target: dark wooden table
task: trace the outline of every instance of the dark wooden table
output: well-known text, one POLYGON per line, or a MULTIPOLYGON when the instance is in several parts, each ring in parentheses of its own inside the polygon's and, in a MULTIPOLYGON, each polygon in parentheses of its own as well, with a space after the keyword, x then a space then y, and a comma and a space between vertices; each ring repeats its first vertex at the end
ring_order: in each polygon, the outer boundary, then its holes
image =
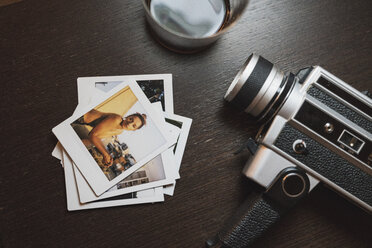
MULTIPOLYGON (((234 76, 251 52, 263 55, 285 71, 296 71, 305 66, 318 64, 360 90, 371 90, 372 62, 372 5, 370 0, 342 1, 337 0, 319 1, 294 0, 266 1, 252 0, 247 11, 237 25, 212 47, 198 54, 183 55, 170 52, 156 43, 146 28, 141 1, 57 0, 18 0, 13 4, 1 7, 0 12, 1 156, 0 191, 0 247, 203 247, 206 239, 217 231, 222 224, 250 194, 255 187, 240 172, 249 156, 246 152, 236 156, 232 154, 247 138, 255 134, 258 128, 247 116, 224 104, 223 96, 234 76), (192 118, 193 123, 180 172, 182 177, 177 183, 175 194, 162 203, 71 212, 66 211, 65 187, 63 171, 58 161, 50 156, 56 140, 51 131, 53 127, 71 115, 77 103, 76 77, 82 76, 141 74, 148 73, 173 73, 175 113, 192 118)), ((372 217, 332 191, 320 185, 313 192, 262 239, 254 247, 372 247, 372 217)))

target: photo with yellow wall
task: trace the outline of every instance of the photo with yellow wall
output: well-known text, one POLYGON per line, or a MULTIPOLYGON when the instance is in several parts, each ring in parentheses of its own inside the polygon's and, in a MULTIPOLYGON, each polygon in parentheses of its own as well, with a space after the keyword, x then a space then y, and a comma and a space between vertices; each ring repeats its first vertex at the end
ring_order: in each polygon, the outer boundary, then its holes
POLYGON ((151 118, 149 118, 147 113, 129 86, 127 86, 97 106, 74 121, 71 125, 91 155, 109 180, 111 180, 134 165, 138 161, 149 154, 166 141, 154 124, 151 118))

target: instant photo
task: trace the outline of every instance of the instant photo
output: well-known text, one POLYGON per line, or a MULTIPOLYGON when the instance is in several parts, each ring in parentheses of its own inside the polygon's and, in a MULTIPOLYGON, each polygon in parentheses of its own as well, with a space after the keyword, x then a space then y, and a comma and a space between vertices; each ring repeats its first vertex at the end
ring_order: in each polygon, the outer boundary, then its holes
POLYGON ((70 211, 99 208, 130 205, 146 203, 151 203, 164 201, 164 196, 162 192, 163 187, 152 188, 137 192, 130 193, 96 201, 94 202, 84 204, 79 202, 79 197, 77 187, 75 180, 73 168, 73 163, 66 153, 63 150, 62 155, 62 160, 64 164, 66 192, 67 204, 67 209, 70 211))
MULTIPOLYGON (((80 201, 84 203, 93 201, 97 199, 102 199, 129 192, 137 191, 149 188, 170 184, 180 177, 179 176, 178 170, 175 170, 175 160, 172 151, 166 151, 159 155, 142 167, 98 197, 92 192, 89 186, 83 178, 80 172, 74 166, 80 198, 80 201)), ((78 103, 80 106, 89 104, 89 102, 97 98, 91 94, 90 86, 95 84, 96 87, 105 87, 100 92, 101 96, 106 90, 111 90, 118 86, 117 81, 110 81, 106 84, 98 84, 89 77, 78 80, 79 98, 84 101, 78 103)), ((176 142, 179 133, 174 134, 174 126, 167 123, 165 123, 170 132, 172 143, 176 142)), ((163 114, 161 102, 158 101, 154 106, 159 111, 159 115, 163 116, 163 114)), ((165 95, 173 95, 168 90, 172 87, 166 87, 165 95)), ((165 81, 169 84, 170 82, 166 77, 160 81, 165 81)), ((157 78, 162 77, 162 75, 156 75, 153 77, 157 78)), ((131 76, 136 79, 138 76, 131 76)), ((105 77, 105 79, 109 79, 111 77, 105 77)), ((96 80, 96 77, 91 78, 96 80)), ((146 80, 152 82, 153 80, 146 80)), ((155 82, 160 80, 155 80, 155 82)))
MULTIPOLYGON (((174 146, 173 150, 175 157, 175 165, 177 172, 178 170, 179 172, 182 161, 182 159, 185 149, 189 132, 191 127, 192 121, 192 119, 177 115, 174 114, 164 113, 165 118, 166 122, 171 124, 181 129, 179 136, 175 145, 174 146)), ((175 182, 174 184, 165 186, 164 189, 164 194, 170 195, 171 197, 174 193, 175 186, 175 182)))
POLYGON ((81 203, 93 202, 98 200, 138 191, 174 183, 179 174, 174 171, 174 161, 173 150, 169 149, 153 159, 124 179, 115 185, 100 196, 96 196, 92 191, 75 165, 74 167, 75 177, 77 182, 79 197, 81 203))
POLYGON ((134 79, 145 94, 151 103, 157 102, 161 102, 164 111, 171 113, 173 113, 173 101, 172 78, 172 74, 147 74, 149 75, 117 76, 91 77, 82 77, 78 78, 78 82, 79 102, 82 102, 79 100, 85 100, 86 95, 93 96, 96 94, 100 94, 103 92, 107 92, 113 89, 118 86, 122 82, 129 79, 134 79), (80 95, 80 93, 84 91, 88 94, 80 95))
POLYGON ((179 170, 186 145, 187 140, 191 126, 192 122, 192 119, 174 114, 164 113, 165 118, 166 122, 175 126, 180 129, 181 129, 179 136, 176 143, 174 147, 174 151, 177 169, 179 170))
MULTIPOLYGON (((164 80, 136 80, 136 81, 151 103, 157 102, 161 102, 163 110, 164 112, 165 110, 165 95, 164 84, 164 80)), ((102 92, 107 92, 119 85, 122 82, 118 81, 110 81, 106 82, 95 82, 95 87, 100 90, 104 91, 102 92)))
POLYGON ((74 121, 71 125, 80 138, 82 142, 108 179, 111 180, 130 168, 140 159, 151 150, 162 142, 160 133, 151 125, 147 119, 147 113, 139 103, 137 98, 128 86, 95 108, 91 110, 74 121), (141 139, 145 139, 141 133, 142 129, 147 129, 153 138, 159 138, 161 142, 151 141, 152 145, 144 145, 143 142, 136 142, 141 139))
POLYGON ((107 99, 97 104, 91 104, 95 107, 84 107, 80 116, 78 113, 53 129, 53 131, 78 167, 80 171, 94 191, 98 196, 110 188, 142 166, 147 162, 158 155, 170 146, 170 141, 168 135, 164 129, 164 123, 161 121, 162 117, 155 111, 146 97, 137 84, 132 81, 134 83, 123 83, 116 87, 107 94, 104 93, 94 99, 105 99, 101 96, 110 95, 107 99), (105 180, 99 174, 103 175, 107 179, 105 180))

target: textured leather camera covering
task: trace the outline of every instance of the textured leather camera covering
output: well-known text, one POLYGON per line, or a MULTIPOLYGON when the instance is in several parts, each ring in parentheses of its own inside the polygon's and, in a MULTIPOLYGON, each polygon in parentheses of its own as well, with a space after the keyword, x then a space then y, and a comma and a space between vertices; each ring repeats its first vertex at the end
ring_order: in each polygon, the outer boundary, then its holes
POLYGON ((284 211, 274 207, 274 205, 264 195, 255 193, 250 196, 239 208, 234 216, 223 227, 219 233, 219 239, 222 243, 222 247, 239 248, 246 247, 250 245, 266 231, 271 226, 280 219, 281 215, 283 215, 284 211))
POLYGON ((340 140, 343 135, 345 131, 355 136, 364 142, 365 142, 363 146, 358 148, 354 147, 354 151, 358 150, 358 153, 349 154, 350 156, 355 158, 368 165, 368 158, 372 150, 372 142, 366 137, 362 135, 357 133, 353 127, 342 122, 337 118, 335 116, 331 115, 320 108, 312 104, 305 100, 301 107, 295 116, 294 119, 298 121, 303 125, 315 132, 318 136, 322 137, 331 143, 343 150, 347 151, 351 148, 348 144, 347 141, 343 140, 343 146, 341 146, 340 140), (333 127, 333 131, 329 133, 325 131, 325 124, 330 123, 333 127))
POLYGON ((288 124, 283 129, 275 142, 275 146, 328 179, 334 183, 369 205, 372 206, 372 176, 353 165, 347 161, 298 130, 288 124), (304 154, 298 154, 293 151, 292 146, 293 142, 298 139, 301 139, 306 142, 308 153, 304 154))
POLYGON ((372 131, 372 122, 367 119, 360 114, 348 107, 343 104, 334 98, 316 87, 315 88, 314 86, 309 89, 307 93, 340 114, 349 120, 353 122, 362 128, 371 133, 372 131))

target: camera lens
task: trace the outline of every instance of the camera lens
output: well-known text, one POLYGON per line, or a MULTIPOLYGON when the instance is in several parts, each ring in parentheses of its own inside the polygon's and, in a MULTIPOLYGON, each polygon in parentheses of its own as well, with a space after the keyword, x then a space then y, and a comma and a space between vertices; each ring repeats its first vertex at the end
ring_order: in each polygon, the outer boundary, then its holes
POLYGON ((286 76, 276 67, 270 62, 264 58, 255 54, 251 54, 232 82, 225 96, 225 99, 252 116, 258 119, 271 118, 279 108, 292 88, 294 80, 294 75, 290 74, 286 76))

